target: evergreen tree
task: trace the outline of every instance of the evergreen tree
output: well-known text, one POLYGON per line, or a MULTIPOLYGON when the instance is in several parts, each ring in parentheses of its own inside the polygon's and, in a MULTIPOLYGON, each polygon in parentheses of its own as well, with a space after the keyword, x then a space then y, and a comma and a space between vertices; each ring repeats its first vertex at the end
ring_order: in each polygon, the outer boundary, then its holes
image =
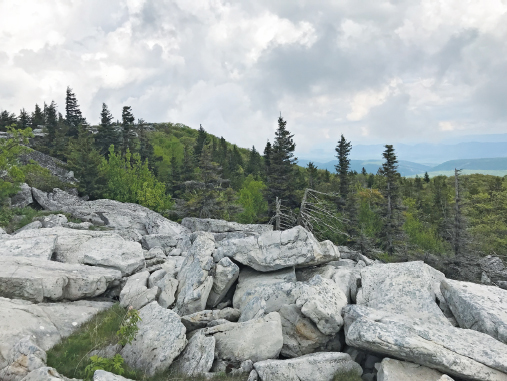
POLYGON ((365 168, 363 166, 361 172, 361 173, 363 176, 367 176, 368 174, 365 168))
POLYGON ((245 171, 246 175, 250 175, 251 174, 255 176, 259 176, 261 174, 262 170, 262 161, 261 156, 257 150, 256 151, 255 146, 253 146, 251 151, 250 152, 247 166, 245 171))
POLYGON ((168 188, 171 194, 175 194, 180 190, 181 178, 181 171, 180 166, 178 163, 176 156, 172 156, 170 164, 171 164, 171 169, 170 178, 168 182, 168 188))
POLYGON ((222 168, 226 166, 228 151, 228 147, 225 138, 221 137, 219 142, 218 153, 217 152, 218 158, 218 162, 222 168))
POLYGON ((98 131, 95 137, 95 144, 98 151, 107 158, 109 154, 109 147, 112 145, 119 148, 120 142, 119 135, 113 122, 113 117, 109 110, 107 105, 104 102, 102 105, 102 110, 100 115, 101 119, 98 131))
POLYGON ((398 161, 392 145, 385 145, 385 150, 382 155, 385 161, 382 165, 380 172, 384 179, 384 188, 381 190, 384 197, 384 202, 382 214, 383 224, 381 235, 382 244, 385 250, 391 255, 395 252, 396 243, 402 239, 402 234, 401 227, 403 223, 401 212, 401 202, 398 185, 400 176, 397 170, 398 166, 398 161))
POLYGON ((44 126, 45 123, 44 114, 40 107, 36 103, 34 113, 32 113, 31 122, 33 130, 34 129, 38 128, 38 126, 44 126))
POLYGON ((31 120, 30 116, 27 111, 24 108, 20 110, 20 113, 18 119, 18 127, 25 129, 26 128, 31 126, 31 120))
POLYGON ((53 100, 49 106, 44 104, 45 128, 46 128, 47 134, 45 138, 45 151, 50 154, 51 148, 55 142, 58 126, 58 116, 56 103, 53 100))
POLYGON ((130 106, 124 106, 122 110, 122 146, 121 150, 122 154, 126 154, 127 148, 132 153, 136 151, 136 144, 134 132, 134 123, 135 119, 130 106))
POLYGON ((430 182, 430 178, 427 171, 426 173, 425 171, 424 177, 424 181, 425 183, 429 183, 430 182))
POLYGON ((79 181, 78 188, 81 193, 88 195, 92 198, 97 198, 100 194, 100 172, 99 170, 102 160, 100 153, 95 148, 93 135, 82 125, 80 125, 77 139, 72 137, 69 141, 69 148, 67 152, 67 166, 73 171, 75 176, 79 181))
POLYGON ((349 192, 349 186, 350 182, 349 178, 350 162, 349 156, 352 148, 351 142, 346 140, 342 134, 340 139, 335 149, 338 162, 337 166, 335 164, 336 171, 339 176, 340 184, 339 192, 341 197, 343 201, 346 200, 347 196, 349 192))
POLYGON ((195 142, 194 149, 194 155, 196 159, 196 162, 199 162, 202 151, 207 139, 208 135, 204 128, 203 128, 201 124, 200 127, 198 131, 198 135, 195 142))
POLYGON ((139 140, 139 153, 143 162, 148 160, 148 166, 156 175, 155 164, 156 160, 154 152, 154 148, 149 139, 149 135, 145 125, 145 121, 142 119, 138 119, 137 127, 139 140))
POLYGON ((0 113, 0 131, 7 131, 7 127, 12 125, 13 124, 17 124, 17 119, 14 113, 9 113, 9 112, 5 110, 0 113))
POLYGON ((318 170, 316 166, 315 166, 313 162, 309 162, 307 166, 308 180, 308 187, 312 189, 315 189, 317 185, 318 181, 318 170))
POLYGON ((194 179, 194 169, 195 169, 194 165, 193 154, 192 150, 189 146, 185 145, 184 150, 182 167, 181 174, 181 180, 184 181, 189 181, 194 179))
POLYGON ((414 181, 414 185, 417 192, 421 191, 423 188, 422 180, 417 174, 414 181))
POLYGON ((331 176, 330 172, 326 169, 324 171, 323 178, 323 182, 328 183, 332 182, 331 181, 331 176))
POLYGON ((244 164, 243 159, 238 148, 235 144, 230 152, 228 163, 229 164, 227 170, 228 177, 234 190, 238 191, 241 188, 243 180, 243 170, 244 164))
POLYGON ((79 124, 86 124, 86 121, 83 117, 81 112, 75 95, 70 87, 67 87, 66 93, 65 110, 66 112, 65 119, 68 125, 68 135, 72 137, 77 137, 79 132, 79 124))
POLYGON ((278 120, 278 128, 275 134, 275 140, 272 149, 270 161, 270 172, 267 181, 267 187, 266 191, 268 202, 273 209, 276 196, 285 202, 288 207, 293 208, 297 206, 295 195, 295 186, 294 182, 295 172, 295 163, 298 159, 294 157, 295 145, 293 139, 293 135, 286 128, 286 121, 280 116, 278 120))
POLYGON ((263 153, 264 155, 264 164, 265 168, 264 173, 266 179, 270 178, 269 177, 271 167, 272 147, 271 143, 268 140, 263 153))
POLYGON ((58 121, 57 123, 53 141, 51 147, 49 147, 49 153, 53 156, 61 160, 66 160, 66 154, 68 142, 68 130, 69 128, 61 113, 58 113, 58 121))

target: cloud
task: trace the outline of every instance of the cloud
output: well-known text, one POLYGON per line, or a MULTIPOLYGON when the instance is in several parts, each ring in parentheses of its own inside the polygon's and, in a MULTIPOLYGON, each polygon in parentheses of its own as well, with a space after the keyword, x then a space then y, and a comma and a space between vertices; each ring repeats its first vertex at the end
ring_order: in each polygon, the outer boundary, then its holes
POLYGON ((331 2, 303 0, 296 2, 202 0, 196 1, 170 0, 28 0, 21 2, 3 0, 0 4, 0 108, 15 112, 23 107, 32 110, 35 104, 56 100, 62 111, 66 86, 70 85, 75 91, 82 109, 90 122, 98 122, 101 104, 107 103, 116 118, 120 118, 122 105, 132 105, 135 117, 154 122, 168 121, 184 123, 196 128, 201 124, 209 131, 244 147, 255 144, 259 150, 273 137, 279 111, 287 120, 289 130, 294 133, 299 157, 310 157, 316 152, 328 152, 331 160, 334 146, 342 133, 356 144, 408 142, 435 140, 450 134, 491 133, 504 132, 507 125, 507 4, 501 0, 425 0, 414 2, 406 0, 365 2, 341 0, 331 2))

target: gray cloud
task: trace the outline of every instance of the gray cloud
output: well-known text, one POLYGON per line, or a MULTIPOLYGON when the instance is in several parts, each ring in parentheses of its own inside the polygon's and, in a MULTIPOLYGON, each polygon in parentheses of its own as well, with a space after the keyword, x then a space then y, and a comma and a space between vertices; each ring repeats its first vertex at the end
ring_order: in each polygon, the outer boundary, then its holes
POLYGON ((15 111, 54 100, 63 106, 66 85, 73 87, 85 114, 91 122, 98 122, 102 102, 108 103, 116 119, 120 117, 122 105, 131 105, 136 117, 154 122, 173 121, 196 127, 201 123, 209 131, 245 147, 255 144, 261 151, 267 139, 272 138, 278 113, 282 112, 295 136, 299 157, 310 157, 318 152, 331 158, 336 141, 342 132, 356 144, 400 142, 433 141, 455 135, 504 132, 507 124, 507 5, 500 0, 463 2, 458 0, 413 2, 408 0, 363 2, 349 0, 321 1, 275 2, 265 0, 228 3, 223 1, 145 0, 83 1, 33 0, 22 3, 4 0, 0 7, 0 108, 15 111))

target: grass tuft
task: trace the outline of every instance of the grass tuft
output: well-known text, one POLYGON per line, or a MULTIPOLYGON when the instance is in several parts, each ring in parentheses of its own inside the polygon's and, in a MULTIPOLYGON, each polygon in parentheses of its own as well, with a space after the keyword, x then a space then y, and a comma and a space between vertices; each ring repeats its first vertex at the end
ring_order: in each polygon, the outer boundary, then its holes
POLYGON ((352 370, 349 371, 345 373, 336 374, 334 377, 333 381, 362 381, 361 377, 358 375, 356 371, 352 370))

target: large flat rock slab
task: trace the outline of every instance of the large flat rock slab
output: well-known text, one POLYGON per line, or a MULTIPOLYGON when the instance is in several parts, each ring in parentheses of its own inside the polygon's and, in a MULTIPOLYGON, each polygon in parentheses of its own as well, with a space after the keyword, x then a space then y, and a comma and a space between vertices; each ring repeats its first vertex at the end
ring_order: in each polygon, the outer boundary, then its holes
POLYGON ((98 296, 105 292, 108 287, 121 279, 121 271, 75 264, 67 264, 34 258, 12 257, 7 256, 2 258, 2 266, 0 266, 0 296, 10 298, 22 299, 35 302, 67 300, 75 300, 98 296))
POLYGON ((253 236, 244 238, 232 239, 221 241, 214 256, 216 261, 224 257, 229 257, 258 271, 266 272, 295 266, 300 267, 312 266, 325 263, 331 261, 338 260, 340 256, 338 249, 330 241, 318 242, 312 234, 300 226, 297 226, 291 229, 283 231, 272 231, 263 233, 257 237, 253 236))
POLYGON ((37 237, 23 238, 19 238, 15 236, 9 236, 5 239, 3 239, 0 245, 0 257, 5 255, 22 257, 35 258, 50 260, 56 249, 57 241, 57 237, 54 233, 50 235, 37 237))
POLYGON ((436 303, 436 296, 439 291, 440 283, 445 278, 443 274, 420 261, 403 263, 381 264, 366 267, 361 270, 362 298, 357 303, 379 310, 410 317, 426 319, 428 323, 451 325, 436 303))
POLYGON ((292 359, 284 360, 267 360, 254 363, 254 367, 258 374, 261 381, 331 381, 335 380, 335 375, 351 372, 355 372, 358 376, 362 376, 362 370, 360 366, 352 360, 348 354, 335 352, 323 352, 325 353, 311 354, 292 359))
POLYGON ((398 381, 402 380, 419 381, 440 381, 443 375, 441 372, 435 370, 421 365, 389 358, 384 358, 382 361, 378 370, 377 381, 398 381))
POLYGON ((441 285, 441 289, 446 301, 450 308, 460 327, 474 330, 485 333, 506 344, 507 344, 507 290, 492 286, 479 285, 477 284, 445 279, 441 285))
POLYGON ((201 231, 216 233, 246 232, 251 232, 259 234, 270 231, 273 231, 273 225, 263 224, 241 224, 236 222, 214 219, 205 219, 190 217, 186 217, 182 219, 181 225, 187 228, 192 232, 201 231))
POLYGON ((486 334, 472 330, 466 330, 452 326, 429 324, 423 319, 414 319, 371 309, 363 306, 350 305, 344 308, 345 332, 346 342, 350 346, 369 351, 379 353, 432 368, 449 375, 469 380, 484 381, 507 381, 507 346, 486 334))
POLYGON ((4 366, 5 360, 12 346, 24 336, 29 336, 41 348, 46 351, 71 334, 81 325, 89 320, 98 313, 111 307, 114 303, 91 301, 81 301, 61 303, 48 303, 34 304, 27 301, 11 299, 0 297, 0 369, 4 366))

